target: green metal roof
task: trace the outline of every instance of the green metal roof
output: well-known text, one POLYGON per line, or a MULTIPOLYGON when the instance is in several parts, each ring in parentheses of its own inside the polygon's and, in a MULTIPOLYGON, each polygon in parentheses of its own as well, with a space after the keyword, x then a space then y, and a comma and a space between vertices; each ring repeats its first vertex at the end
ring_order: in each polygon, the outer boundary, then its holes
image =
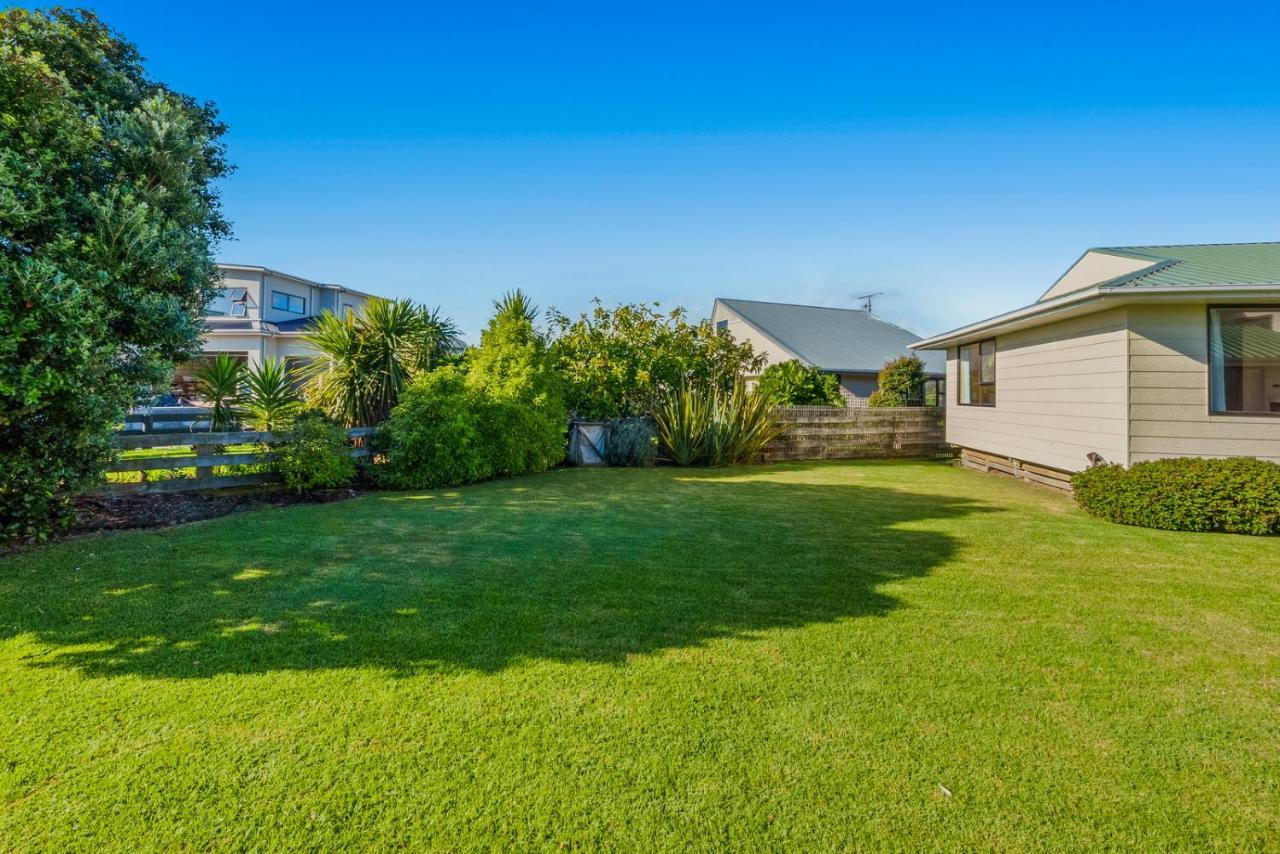
POLYGON ((1131 287, 1280 284, 1280 242, 1258 243, 1111 247, 1096 248, 1092 251, 1150 261, 1154 265, 1120 277, 1116 280, 1106 283, 1108 287, 1131 287))
MULTIPOLYGON (((804 361, 826 371, 848 373, 876 373, 888 361, 911 352, 911 345, 919 336, 861 310, 786 304, 722 298, 718 300, 757 329, 800 357, 804 361)), ((945 354, 923 351, 918 353, 929 373, 942 374, 945 370, 945 354)))

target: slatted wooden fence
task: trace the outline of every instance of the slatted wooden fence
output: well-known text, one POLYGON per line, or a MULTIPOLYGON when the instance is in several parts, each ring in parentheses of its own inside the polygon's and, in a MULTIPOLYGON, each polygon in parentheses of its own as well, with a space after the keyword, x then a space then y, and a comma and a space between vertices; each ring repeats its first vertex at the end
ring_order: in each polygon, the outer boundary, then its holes
POLYGON ((765 447, 762 457, 764 461, 823 459, 892 458, 951 458, 954 454, 945 437, 945 409, 941 407, 878 408, 850 406, 845 408, 815 407, 782 408, 775 410, 775 417, 784 429, 782 436, 765 447))
MULTIPOLYGON (((122 451, 142 449, 173 449, 174 453, 161 456, 136 457, 123 455, 112 464, 108 472, 138 472, 139 480, 131 482, 108 482, 104 490, 113 493, 163 493, 251 486, 279 481, 279 475, 270 471, 237 474, 215 473, 215 467, 264 464, 273 461, 276 455, 269 449, 270 443, 282 441, 278 435, 260 430, 212 433, 116 435, 116 443, 122 451), (194 467, 194 477, 166 477, 162 479, 149 479, 148 473, 169 472, 194 467), (234 449, 228 446, 264 446, 250 450, 234 449)), ((347 430, 352 442, 351 455, 357 458, 370 456, 367 440, 375 428, 361 427, 347 430)))

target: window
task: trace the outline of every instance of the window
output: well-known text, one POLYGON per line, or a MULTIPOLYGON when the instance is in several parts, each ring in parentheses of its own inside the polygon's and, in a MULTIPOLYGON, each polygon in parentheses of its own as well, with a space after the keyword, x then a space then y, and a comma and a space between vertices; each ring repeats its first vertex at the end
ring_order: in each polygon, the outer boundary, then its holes
POLYGON ((306 302, 304 298, 283 292, 273 291, 272 296, 271 305, 273 309, 284 311, 297 314, 304 314, 306 302))
POLYGON ((1280 413, 1280 308, 1243 307, 1210 309, 1209 329, 1210 410, 1214 412, 1231 413, 1280 413))
POLYGON ((963 405, 994 406, 996 402, 996 341, 993 339, 959 347, 959 403, 963 405))
POLYGON ((727 319, 723 319, 716 322, 715 327, 717 331, 728 331, 729 322, 727 319))

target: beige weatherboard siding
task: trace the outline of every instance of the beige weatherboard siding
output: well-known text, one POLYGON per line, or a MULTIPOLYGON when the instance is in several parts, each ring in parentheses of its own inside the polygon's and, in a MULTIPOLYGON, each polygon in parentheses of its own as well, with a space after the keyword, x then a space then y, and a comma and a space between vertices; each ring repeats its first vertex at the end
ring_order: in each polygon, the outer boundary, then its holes
POLYGON ((948 359, 947 438, 953 444, 1068 471, 1086 468, 1090 451, 1112 462, 1127 462, 1127 333, 1123 308, 996 336, 996 406, 959 405, 959 361, 957 347, 948 349, 948 359))
MULTIPOLYGON (((1211 307, 1274 310, 1280 305, 1280 243, 1122 247, 1089 251, 1034 304, 915 343, 921 349, 947 349, 947 440, 956 446, 1006 460, 1015 474, 1024 463, 1073 473, 1090 465, 1090 454, 1125 465, 1158 458, 1247 456, 1280 462, 1280 413, 1210 411, 1209 317, 1211 307), (992 338, 996 343, 995 407, 959 406, 960 347, 992 338)), ((1230 362, 1232 371, 1273 371, 1273 358, 1257 346, 1247 362, 1230 362)), ((1269 374, 1257 372, 1262 386, 1265 395, 1269 374)))
POLYGON ((1208 303, 1167 305, 1156 304, 1135 306, 1129 308, 1130 462, 1173 456, 1250 456, 1280 462, 1280 417, 1266 414, 1211 414, 1209 410, 1208 303))

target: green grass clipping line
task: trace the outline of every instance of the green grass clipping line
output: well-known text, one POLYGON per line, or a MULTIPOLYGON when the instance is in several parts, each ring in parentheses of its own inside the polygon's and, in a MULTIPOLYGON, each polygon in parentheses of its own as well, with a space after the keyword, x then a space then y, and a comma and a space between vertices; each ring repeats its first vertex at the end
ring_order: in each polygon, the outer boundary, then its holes
POLYGON ((0 850, 476 848, 672 850, 1232 850, 1276 847, 1280 824, 1280 540, 1139 530, 1093 520, 1051 491, 938 463, 795 463, 722 469, 568 470, 433 493, 375 493, 350 502, 271 508, 172 529, 70 541, 0 560, 0 850))

